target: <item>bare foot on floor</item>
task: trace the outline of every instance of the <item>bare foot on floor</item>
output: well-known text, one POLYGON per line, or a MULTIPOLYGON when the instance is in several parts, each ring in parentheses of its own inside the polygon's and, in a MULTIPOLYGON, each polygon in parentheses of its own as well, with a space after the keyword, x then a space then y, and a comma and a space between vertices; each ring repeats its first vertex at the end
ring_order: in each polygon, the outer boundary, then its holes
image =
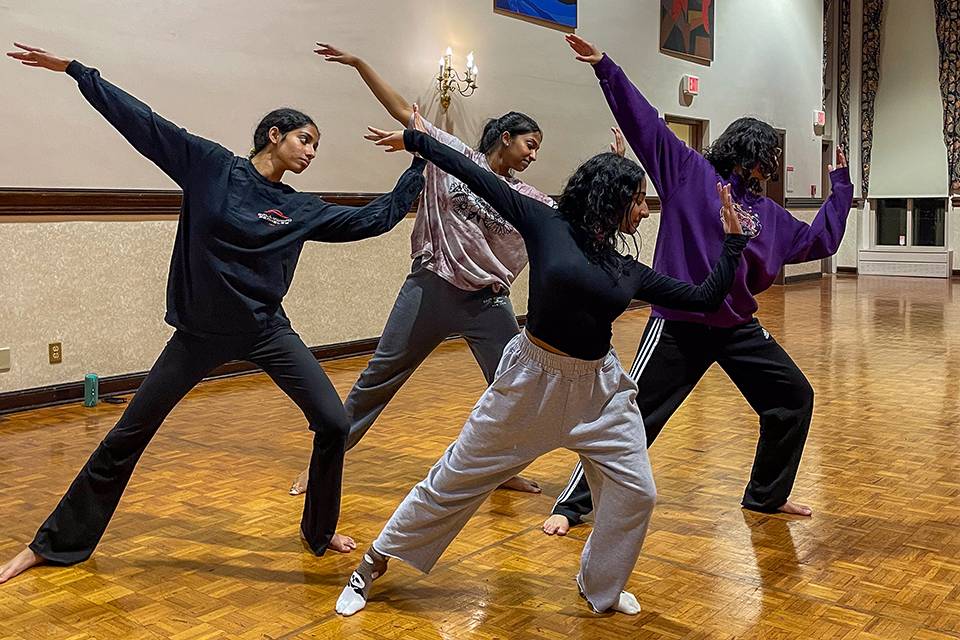
POLYGON ((309 470, 305 468, 298 476, 293 483, 289 490, 289 495, 296 496, 306 493, 308 481, 308 474, 309 470))
MULTIPOLYGON (((349 553, 356 549, 356 542, 350 537, 335 532, 328 544, 326 549, 342 553, 349 553)), ((304 548, 312 553, 316 553, 312 547, 301 529, 299 533, 301 542, 304 548)))
POLYGON ((356 542, 350 537, 338 533, 333 536, 328 546, 328 549, 342 553, 349 553, 356 549, 356 542))
POLYGON ((542 527, 543 531, 548 535, 555 535, 564 536, 568 533, 570 526, 569 520, 563 515, 554 514, 547 518, 542 527))
POLYGON ((501 484, 498 488, 502 489, 539 494, 542 490, 538 483, 532 480, 527 479, 521 476, 514 476, 514 477, 501 484))
POLYGON ((0 584, 5 582, 18 575, 24 571, 32 567, 44 563, 43 559, 28 548, 25 548, 12 559, 0 567, 0 584))
POLYGON ((794 503, 788 500, 777 511, 787 514, 804 516, 808 517, 812 515, 812 509, 807 506, 794 503))

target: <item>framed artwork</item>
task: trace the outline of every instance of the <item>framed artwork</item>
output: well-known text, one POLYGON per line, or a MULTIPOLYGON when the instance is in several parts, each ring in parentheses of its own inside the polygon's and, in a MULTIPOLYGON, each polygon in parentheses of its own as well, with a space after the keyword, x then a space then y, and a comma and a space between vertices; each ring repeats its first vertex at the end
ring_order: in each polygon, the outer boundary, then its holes
POLYGON ((660 50, 664 53, 707 64, 713 61, 714 53, 715 21, 715 0, 660 0, 660 50))
POLYGON ((494 12, 521 18, 534 23, 569 32, 573 32, 577 25, 577 0, 494 0, 494 12))

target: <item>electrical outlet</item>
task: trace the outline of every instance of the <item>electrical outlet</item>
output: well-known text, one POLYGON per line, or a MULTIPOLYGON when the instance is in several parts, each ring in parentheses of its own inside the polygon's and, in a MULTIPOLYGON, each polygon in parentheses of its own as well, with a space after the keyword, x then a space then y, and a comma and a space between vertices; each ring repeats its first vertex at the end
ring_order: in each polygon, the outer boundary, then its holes
POLYGON ((10 348, 0 348, 0 372, 4 372, 9 371, 11 367, 11 363, 10 348))
POLYGON ((57 364, 62 363, 63 354, 62 349, 62 342, 56 342, 54 343, 49 343, 48 348, 49 364, 57 364))

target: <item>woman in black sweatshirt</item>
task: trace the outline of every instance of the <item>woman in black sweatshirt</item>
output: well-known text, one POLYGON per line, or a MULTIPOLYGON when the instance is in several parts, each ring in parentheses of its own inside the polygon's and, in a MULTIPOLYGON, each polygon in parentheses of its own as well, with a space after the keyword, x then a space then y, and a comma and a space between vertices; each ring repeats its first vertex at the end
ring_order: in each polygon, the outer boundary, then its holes
POLYGON ((585 162, 569 180, 555 209, 516 192, 494 175, 421 131, 387 132, 371 129, 370 139, 393 150, 405 149, 419 154, 460 180, 510 222, 522 235, 530 261, 529 302, 526 329, 507 345, 493 382, 475 406, 458 437, 424 479, 411 490, 364 555, 336 603, 337 613, 350 616, 365 606, 371 582, 386 571, 388 558, 398 558, 427 573, 490 492, 502 481, 518 473, 538 457, 561 446, 578 453, 598 500, 594 529, 585 546, 577 579, 581 593, 595 611, 614 610, 634 615, 641 609, 635 597, 624 589, 641 548, 657 495, 647 453, 642 419, 636 402, 637 386, 621 366, 611 346, 612 324, 634 298, 671 308, 704 311, 718 308, 728 293, 747 241, 734 212, 729 189, 716 185, 724 205, 711 232, 724 240, 711 274, 698 286, 659 273, 618 251, 624 234, 632 234, 646 214, 644 173, 638 164, 614 154, 601 154, 585 162))
POLYGON ((341 400, 316 359, 291 327, 281 303, 290 285, 305 241, 348 242, 385 234, 404 218, 423 187, 423 160, 417 160, 403 173, 393 191, 362 207, 335 206, 313 195, 300 193, 280 181, 287 170, 300 174, 314 158, 320 132, 309 117, 292 109, 277 109, 266 116, 256 130, 250 159, 239 157, 218 144, 192 134, 155 114, 148 106, 100 77, 99 71, 33 47, 16 44, 20 50, 6 54, 26 65, 66 73, 77 81, 81 93, 134 147, 183 188, 183 201, 168 279, 166 321, 176 330, 115 427, 104 438, 26 550, 0 568, 0 583, 41 562, 66 565, 86 560, 98 544, 140 456, 168 413, 210 371, 230 360, 248 360, 260 366, 304 413, 314 434, 309 489, 301 523, 301 533, 312 552, 321 556, 328 547, 344 552, 356 547, 351 539, 336 533, 345 442, 349 427, 341 400))

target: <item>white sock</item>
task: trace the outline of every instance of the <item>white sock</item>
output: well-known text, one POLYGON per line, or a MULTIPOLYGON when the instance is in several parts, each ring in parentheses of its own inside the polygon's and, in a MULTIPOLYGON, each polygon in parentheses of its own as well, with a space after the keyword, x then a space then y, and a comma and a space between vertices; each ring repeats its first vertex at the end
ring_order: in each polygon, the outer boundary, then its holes
POLYGON ((625 591, 621 591, 618 603, 611 607, 616 611, 630 615, 635 615, 641 612, 641 607, 635 596, 629 592, 625 591))
MULTIPOLYGON (((344 616, 349 616, 364 608, 366 604, 365 598, 360 594, 349 584, 343 588, 335 607, 337 613, 344 616)), ((353 577, 357 573, 351 574, 351 584, 353 581, 353 577)))
POLYGON ((386 572, 387 566, 387 558, 379 553, 372 547, 364 554, 360 564, 350 577, 348 583, 340 594, 335 607, 337 613, 346 616, 352 615, 365 607, 371 583, 386 572))
MULTIPOLYGON (((641 606, 636 598, 632 593, 625 591, 621 591, 618 602, 611 607, 612 610, 630 615, 635 615, 641 612, 641 606)), ((578 587, 579 595, 586 600, 590 609, 596 613, 603 613, 596 610, 586 597, 581 581, 580 575, 578 573, 576 580, 578 587)))

